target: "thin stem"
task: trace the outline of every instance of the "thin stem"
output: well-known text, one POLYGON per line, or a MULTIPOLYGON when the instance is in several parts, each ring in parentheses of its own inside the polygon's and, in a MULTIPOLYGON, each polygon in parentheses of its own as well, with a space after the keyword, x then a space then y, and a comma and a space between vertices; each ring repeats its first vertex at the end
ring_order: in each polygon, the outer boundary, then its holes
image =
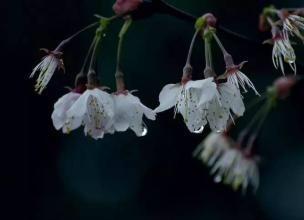
POLYGON ((256 135, 260 132, 261 128, 265 121, 272 107, 272 105, 270 101, 269 100, 265 109, 264 113, 257 126, 255 129, 254 134, 256 134, 256 135))
POLYGON ((266 17, 268 18, 266 18, 268 22, 271 27, 275 27, 276 26, 273 20, 268 16, 266 17))
POLYGON ((248 154, 249 153, 252 151, 253 145, 262 127, 262 126, 264 123, 271 109, 272 105, 270 101, 269 101, 266 106, 265 111, 264 109, 264 113, 257 126, 255 129, 254 133, 253 133, 249 139, 247 146, 245 150, 248 154))
POLYGON ((95 41, 92 54, 89 67, 89 71, 91 71, 93 68, 94 62, 95 64, 97 49, 99 44, 101 40, 101 36, 100 35, 96 35, 98 36, 95 36, 95 41))
POLYGON ((261 95, 262 96, 254 98, 252 101, 247 104, 246 109, 250 109, 252 108, 259 103, 265 100, 267 97, 266 93, 265 93, 261 94, 261 95))
POLYGON ((123 38, 119 37, 118 45, 117 54, 117 59, 116 68, 116 72, 122 71, 121 70, 121 54, 122 50, 123 38))
POLYGON ((256 44, 260 46, 260 41, 259 41, 255 39, 250 38, 244 35, 233 31, 228 28, 221 25, 218 25, 217 28, 218 30, 222 31, 222 32, 235 37, 236 38, 241 39, 245 41, 250 42, 254 44, 256 44))
MULTIPOLYGON (((160 13, 169 15, 185 21, 195 23, 197 19, 197 16, 193 15, 178 8, 162 0, 146 0, 154 8, 155 13, 160 13)), ((255 40, 256 39, 251 39, 241 34, 235 32, 231 30, 230 29, 220 25, 217 25, 218 29, 222 31, 222 32, 235 37, 255 44, 260 46, 260 42, 255 40)))
POLYGON ((132 23, 132 19, 130 18, 128 18, 125 22, 121 29, 121 30, 119 34, 119 39, 117 51, 117 56, 116 71, 120 71, 121 69, 121 58, 122 48, 124 37, 127 32, 129 28, 132 23))
POLYGON ((237 141, 239 145, 241 145, 244 139, 247 135, 251 129, 252 126, 262 117, 263 117, 265 110, 266 108, 267 110, 267 104, 265 107, 265 105, 261 107, 255 115, 247 126, 240 134, 237 141))
POLYGON ((131 17, 130 17, 125 20, 124 25, 123 25, 119 34, 119 38, 117 52, 117 56, 116 71, 115 75, 116 81, 116 87, 118 92, 124 91, 125 89, 124 76, 121 70, 121 59, 122 49, 124 37, 130 27, 132 23, 132 21, 131 17))
POLYGON ((162 0, 154 0, 155 4, 157 4, 158 12, 168 14, 175 17, 186 21, 195 22, 197 18, 197 17, 176 7, 162 0))
MULTIPOLYGON (((125 13, 117 15, 114 15, 106 19, 110 22, 112 22, 121 18, 123 18, 129 15, 131 12, 125 12, 125 13)), ((104 19, 106 18, 100 15, 96 14, 94 16, 100 19, 104 19)))
POLYGON ((198 28, 195 32, 191 41, 190 47, 188 53, 187 59, 186 61, 186 65, 190 64, 191 62, 191 58, 193 50, 194 45, 196 38, 200 31, 198 28))
POLYGON ((212 61, 212 56, 211 43, 210 39, 206 37, 205 39, 204 37, 205 49, 205 56, 206 68, 211 68, 212 70, 213 66, 212 61))
POLYGON ((96 36, 94 36, 93 40, 90 46, 85 58, 80 72, 83 73, 86 65, 88 61, 90 55, 93 49, 96 42, 96 36))
POLYGON ((228 53, 219 39, 216 34, 217 33, 213 33, 213 36, 221 50, 224 55, 224 56, 228 54, 228 53))
POLYGON ((78 31, 74 34, 68 38, 64 40, 56 47, 55 51, 61 51, 66 44, 68 43, 77 36, 83 32, 97 25, 98 23, 99 25, 99 22, 95 22, 91 24, 78 31))

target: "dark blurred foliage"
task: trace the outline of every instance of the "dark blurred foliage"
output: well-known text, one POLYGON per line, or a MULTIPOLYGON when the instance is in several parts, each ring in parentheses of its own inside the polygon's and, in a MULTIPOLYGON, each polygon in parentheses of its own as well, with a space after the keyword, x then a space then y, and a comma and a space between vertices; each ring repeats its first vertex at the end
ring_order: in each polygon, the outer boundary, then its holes
MULTIPOLYGON (((77 219, 82 220, 109 219, 137 219, 141 220, 156 219, 205 219, 210 220, 223 219, 304 220, 304 155, 303 134, 304 128, 303 81, 296 87, 288 100, 280 102, 267 120, 257 144, 262 158, 261 169, 261 185, 256 195, 236 193, 226 186, 213 183, 206 167, 192 157, 192 151, 208 132, 201 135, 193 135, 188 132, 180 117, 174 120, 172 111, 160 114, 156 122, 148 122, 149 132, 145 138, 138 138, 131 132, 106 136, 103 140, 95 141, 85 138, 81 130, 66 136, 54 130, 50 118, 54 102, 66 92, 64 86, 71 85, 92 38, 92 31, 83 35, 68 46, 64 54, 67 74, 56 73, 46 91, 40 96, 36 95, 33 90, 34 81, 27 79, 33 67, 40 60, 39 48, 44 47, 52 49, 63 39, 82 27, 94 21, 93 13, 110 16, 112 1, 55 0, 51 1, 25 0, 1 2, 3 7, 2 50, 2 76, 4 76, 2 89, 3 131, 2 152, 3 184, 1 198, 3 202, 3 219, 57 220, 77 219), (6 210, 9 215, 5 217, 6 210)), ((164 84, 178 82, 193 31, 192 24, 164 15, 156 15, 148 19, 135 22, 126 38, 123 54, 123 65, 129 89, 139 89, 138 95, 147 106, 155 107, 158 103, 158 94, 164 84)), ((173 0, 167 1, 197 16, 208 11, 214 12, 219 19, 220 24, 247 37, 247 41, 220 31, 220 37, 237 62, 249 60, 244 70, 261 91, 282 73, 273 69, 271 61, 271 47, 260 44, 269 35, 257 33, 257 19, 262 7, 271 3, 279 7, 295 7, 304 5, 304 1, 255 1, 191 0, 187 1, 173 0)), ((113 72, 114 73, 117 36, 121 22, 117 22, 110 28, 101 50, 97 69, 104 84, 114 88, 113 72)), ((195 78, 200 78, 203 68, 202 43, 198 41, 194 56, 195 78)), ((247 116, 240 120, 234 134, 244 127, 254 112, 249 110, 247 116)), ((303 47, 298 46, 299 74, 303 74, 303 47)), ((223 63, 218 53, 217 71, 223 71, 223 63)), ((248 99, 252 98, 252 94, 247 94, 248 99)))

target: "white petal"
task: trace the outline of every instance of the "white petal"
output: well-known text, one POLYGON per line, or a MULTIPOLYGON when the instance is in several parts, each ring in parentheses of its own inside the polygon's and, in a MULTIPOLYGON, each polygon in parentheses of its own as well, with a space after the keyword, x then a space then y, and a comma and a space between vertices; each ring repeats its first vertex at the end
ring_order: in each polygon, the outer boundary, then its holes
POLYGON ((191 80, 186 83, 185 88, 187 89, 192 88, 201 89, 206 85, 211 83, 215 80, 214 79, 213 77, 209 77, 209 78, 201 80, 197 80, 193 81, 191 80))
POLYGON ((68 110, 75 102, 80 96, 80 94, 78 93, 70 92, 63 96, 56 102, 54 106, 54 110, 51 117, 53 122, 54 127, 58 130, 61 129, 65 122, 67 118, 66 112, 68 111, 68 110))
POLYGON ((127 99, 126 99, 125 95, 113 95, 112 98, 113 96, 115 110, 114 119, 113 117, 114 123, 114 129, 120 132, 126 131, 129 128, 130 124, 128 114, 127 116, 126 111, 129 107, 129 104, 127 99))
POLYGON ((186 83, 186 90, 192 90, 199 89, 201 94, 199 98, 198 106, 199 105, 201 105, 213 99, 216 94, 216 83, 214 83, 214 79, 211 77, 208 78, 203 80, 190 81, 186 83))
POLYGON ((207 122, 205 119, 206 114, 206 110, 202 108, 198 105, 200 93, 200 90, 193 89, 189 89, 189 90, 184 89, 179 97, 177 107, 178 112, 183 116, 185 124, 186 124, 190 132, 197 133, 201 133, 203 130, 207 122))
POLYGON ((207 117, 211 130, 215 131, 216 132, 220 132, 225 130, 227 125, 228 120, 230 115, 229 108, 225 103, 218 103, 220 102, 216 99, 213 99, 213 100, 209 102, 207 117))
POLYGON ((232 109, 233 113, 237 115, 238 116, 243 116, 244 112, 245 112, 245 108, 242 97, 238 89, 233 85, 229 83, 223 83, 218 86, 218 88, 222 98, 220 99, 222 100, 221 103, 225 102, 227 104, 223 105, 226 106, 232 109))
POLYGON ((165 86, 160 93, 159 98, 159 99, 160 104, 154 111, 158 113, 169 109, 175 106, 178 97, 182 89, 182 86, 178 84, 169 84, 165 86))
POLYGON ((108 113, 110 112, 106 110, 107 105, 104 105, 105 101, 104 99, 100 99, 97 94, 97 97, 91 94, 88 96, 87 103, 87 112, 88 120, 85 125, 85 133, 88 134, 95 139, 103 138, 104 134, 112 125, 112 118, 108 113))
POLYGON ((146 117, 151 120, 155 120, 156 119, 156 115, 155 111, 154 111, 151 109, 142 104, 139 98, 135 96, 130 93, 129 92, 126 96, 126 98, 127 98, 129 102, 133 103, 139 107, 146 117))
POLYGON ((143 122, 139 124, 140 123, 134 123, 136 122, 132 123, 131 123, 130 127, 135 133, 138 137, 142 137, 146 135, 148 131, 147 127, 143 122))
POLYGON ((156 115, 155 111, 154 111, 151 109, 142 104, 140 104, 141 107, 145 116, 149 119, 151 120, 155 120, 156 119, 156 115))
POLYGON ((66 119, 64 125, 63 124, 62 129, 63 133, 69 134, 72 131, 78 128, 82 125, 83 121, 83 118, 81 117, 71 117, 66 119))

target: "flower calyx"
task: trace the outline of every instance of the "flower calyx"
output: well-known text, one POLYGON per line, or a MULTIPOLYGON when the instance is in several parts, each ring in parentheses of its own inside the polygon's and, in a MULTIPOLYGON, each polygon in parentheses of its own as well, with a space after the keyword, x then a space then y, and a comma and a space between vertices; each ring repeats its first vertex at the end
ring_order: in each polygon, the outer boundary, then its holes
POLYGON ((193 69, 191 65, 190 64, 186 64, 184 68, 183 69, 183 75, 181 80, 181 84, 184 85, 190 80, 192 79, 192 73, 193 69))
POLYGON ((212 27, 214 28, 216 26, 217 20, 215 16, 211 13, 207 13, 197 19, 195 24, 195 28, 198 30, 203 30, 207 27, 212 27))
POLYGON ((40 51, 42 51, 46 53, 48 57, 49 56, 52 56, 56 58, 58 61, 59 59, 60 65, 58 66, 58 70, 62 70, 65 74, 65 66, 62 58, 63 52, 62 52, 58 50, 54 50, 52 51, 48 49, 44 48, 40 48, 40 51))

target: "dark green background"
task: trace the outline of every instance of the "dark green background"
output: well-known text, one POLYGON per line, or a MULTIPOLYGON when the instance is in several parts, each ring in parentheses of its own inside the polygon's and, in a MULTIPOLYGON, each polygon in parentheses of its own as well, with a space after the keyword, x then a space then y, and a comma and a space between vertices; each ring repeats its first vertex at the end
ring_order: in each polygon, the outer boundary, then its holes
MULTIPOLYGON (((137 138, 131 131, 108 136, 98 142, 84 136, 81 130, 66 136, 54 131, 50 117, 54 102, 66 92, 63 86, 72 84, 73 78, 81 66, 81 62, 90 43, 92 32, 83 35, 68 46, 65 51, 66 75, 56 74, 45 92, 40 97, 33 92, 34 81, 28 79, 31 69, 40 59, 39 48, 44 47, 52 49, 63 39, 82 27, 94 21, 94 12, 106 16, 112 15, 111 7, 114 1, 55 0, 51 1, 28 0, 4 2, 3 38, 3 64, 2 74, 6 77, 3 81, 3 108, 6 112, 3 118, 5 131, 1 134, 9 140, 3 142, 2 153, 3 171, 8 177, 4 178, 3 197, 3 210, 9 212, 9 217, 3 219, 57 220, 77 219, 82 220, 109 219, 130 219, 137 220, 156 219, 189 220, 204 219, 208 220, 227 219, 304 220, 304 197, 303 92, 302 85, 297 87, 288 101, 278 103, 278 107, 268 118, 257 144, 262 159, 261 166, 261 184, 257 194, 244 196, 239 193, 234 193, 229 187, 214 183, 208 173, 208 169, 191 157, 192 152, 208 131, 201 135, 193 135, 188 132, 180 117, 174 120, 172 110, 159 115, 156 122, 148 122, 149 132, 145 138, 137 138)), ((129 90, 138 89, 138 95, 145 104, 153 108, 158 105, 158 93, 165 84, 176 82, 180 79, 181 72, 193 32, 192 24, 164 15, 156 15, 145 20, 136 21, 127 35, 123 52, 123 66, 129 90)), ((246 36, 251 39, 247 41, 219 32, 220 37, 237 62, 249 60, 244 70, 261 91, 282 73, 273 69, 271 61, 271 47, 255 43, 270 36, 257 33, 257 17, 263 6, 273 3, 279 7, 294 7, 303 5, 304 1, 232 1, 172 0, 168 2, 196 15, 211 11, 217 15, 220 24, 246 36)), ((117 34, 122 22, 118 22, 110 27, 99 54, 97 70, 104 84, 114 89, 114 77, 117 34)), ((203 70, 203 51, 202 42, 198 41, 194 53, 194 78, 200 78, 203 70)), ((244 127, 254 112, 250 113, 238 123, 235 134, 244 127)), ((221 56, 217 54, 216 68, 219 72, 224 71, 221 56)), ((297 47, 298 61, 303 63, 303 48, 297 47)), ((303 66, 298 64, 299 74, 303 74, 303 66)))

